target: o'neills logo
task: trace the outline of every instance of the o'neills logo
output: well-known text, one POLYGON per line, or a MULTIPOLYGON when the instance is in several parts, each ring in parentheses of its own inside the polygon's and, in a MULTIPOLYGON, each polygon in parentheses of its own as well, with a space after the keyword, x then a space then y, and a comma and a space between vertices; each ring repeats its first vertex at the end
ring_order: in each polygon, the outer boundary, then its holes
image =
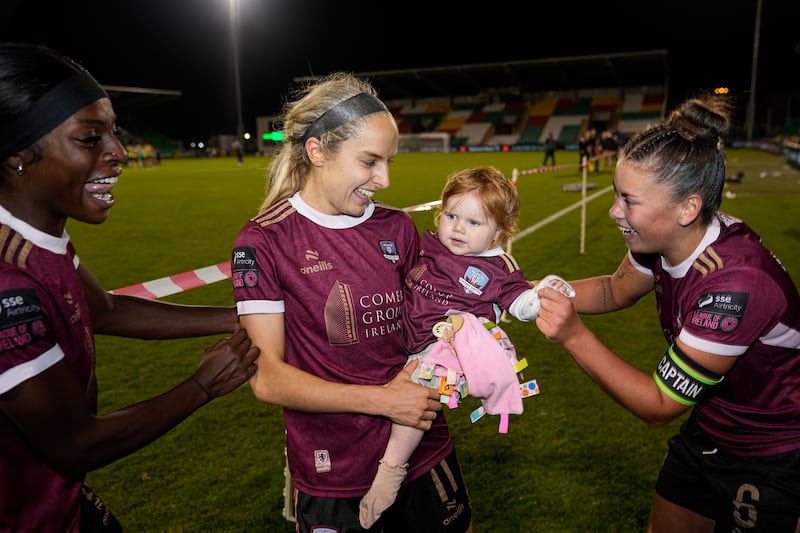
POLYGON ((328 261, 320 260, 318 252, 315 250, 305 250, 305 259, 309 261, 316 262, 315 264, 308 266, 302 266, 298 269, 302 274, 307 275, 318 273, 324 271, 333 270, 333 264, 328 261))

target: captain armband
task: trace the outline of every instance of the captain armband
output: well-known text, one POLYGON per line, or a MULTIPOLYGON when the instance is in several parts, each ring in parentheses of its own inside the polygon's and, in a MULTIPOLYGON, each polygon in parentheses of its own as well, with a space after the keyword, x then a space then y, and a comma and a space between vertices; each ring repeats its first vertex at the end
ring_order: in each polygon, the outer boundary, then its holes
POLYGON ((717 374, 706 369, 689 358, 677 345, 673 344, 668 349, 658 366, 653 375, 655 382, 664 393, 674 400, 684 405, 693 406, 715 385, 721 382, 724 376, 717 374))

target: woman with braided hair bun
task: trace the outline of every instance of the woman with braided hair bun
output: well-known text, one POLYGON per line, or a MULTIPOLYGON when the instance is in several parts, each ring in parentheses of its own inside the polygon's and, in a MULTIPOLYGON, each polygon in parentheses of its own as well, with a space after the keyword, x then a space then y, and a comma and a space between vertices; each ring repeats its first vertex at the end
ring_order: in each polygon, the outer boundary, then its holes
POLYGON ((541 309, 536 325, 547 338, 561 345, 602 390, 637 417, 651 425, 664 425, 691 411, 677 434, 671 439, 656 484, 648 532, 696 532, 733 531, 795 533, 800 527, 800 295, 786 270, 746 223, 719 211, 725 180, 725 156, 721 143, 730 130, 733 107, 727 99, 709 94, 686 100, 660 124, 637 134, 620 150, 614 181, 615 199, 608 213, 618 226, 629 251, 614 274, 572 281, 576 294, 571 300, 548 288, 540 290, 541 309), (603 344, 582 322, 577 313, 596 314, 627 308, 653 290, 667 348, 651 374, 640 371, 603 344))

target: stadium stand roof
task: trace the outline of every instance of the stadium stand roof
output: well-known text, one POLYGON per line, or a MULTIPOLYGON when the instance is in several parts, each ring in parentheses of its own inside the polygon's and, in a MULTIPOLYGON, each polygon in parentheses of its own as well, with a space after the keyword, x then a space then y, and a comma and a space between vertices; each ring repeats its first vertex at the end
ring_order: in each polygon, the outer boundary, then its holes
MULTIPOLYGON (((477 94, 494 89, 512 88, 521 94, 533 92, 574 90, 599 87, 623 87, 653 85, 667 86, 669 79, 668 73, 667 50, 661 49, 648 51, 564 57, 436 67, 357 72, 356 76, 368 78, 385 100, 439 96, 456 96, 477 94)), ((303 83, 313 80, 314 76, 294 77, 296 83, 303 83)))
POLYGON ((180 141, 169 139, 161 133, 154 130, 138 118, 138 113, 149 107, 163 104, 178 99, 182 96, 182 91, 161 89, 125 86, 103 85, 103 87, 108 93, 118 114, 119 123, 123 126, 119 137, 125 145, 143 143, 154 145, 160 152, 166 153, 180 149, 180 141))
POLYGON ((103 88, 107 91, 113 102, 115 107, 127 112, 162 103, 180 98, 182 94, 181 91, 124 86, 103 85, 103 88))

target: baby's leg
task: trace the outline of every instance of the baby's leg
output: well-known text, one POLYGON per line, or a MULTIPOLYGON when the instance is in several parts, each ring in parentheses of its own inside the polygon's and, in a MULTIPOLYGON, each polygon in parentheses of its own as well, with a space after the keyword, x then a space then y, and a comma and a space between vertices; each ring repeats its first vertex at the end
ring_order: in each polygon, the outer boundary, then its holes
POLYGON ((408 460, 421 441, 425 431, 411 427, 393 423, 389 440, 384 455, 379 464, 377 473, 368 492, 361 500, 359 517, 362 527, 369 528, 379 519, 382 514, 395 500, 400 487, 407 474, 408 460))
POLYGON ((421 441, 425 431, 416 428, 399 424, 392 424, 391 433, 382 461, 390 465, 402 465, 406 464, 421 441))

